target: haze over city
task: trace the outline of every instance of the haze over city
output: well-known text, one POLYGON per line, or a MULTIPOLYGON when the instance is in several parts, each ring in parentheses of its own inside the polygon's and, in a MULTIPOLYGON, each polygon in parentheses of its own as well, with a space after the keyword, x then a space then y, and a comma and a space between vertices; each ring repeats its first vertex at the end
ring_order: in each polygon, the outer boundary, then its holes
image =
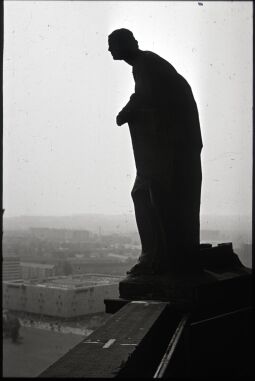
POLYGON ((4 84, 4 179, 3 202, 5 217, 24 215, 60 216, 89 213, 120 214, 133 214, 133 206, 130 194, 135 176, 135 168, 128 126, 117 127, 115 120, 117 114, 129 98, 134 88, 131 67, 120 61, 113 61, 108 51, 108 35, 116 28, 124 27, 132 30, 142 50, 152 50, 168 60, 190 83, 198 106, 204 147, 202 153, 203 177, 201 215, 251 215, 252 185, 252 2, 246 2, 121 2, 13 1, 5 2, 4 84))

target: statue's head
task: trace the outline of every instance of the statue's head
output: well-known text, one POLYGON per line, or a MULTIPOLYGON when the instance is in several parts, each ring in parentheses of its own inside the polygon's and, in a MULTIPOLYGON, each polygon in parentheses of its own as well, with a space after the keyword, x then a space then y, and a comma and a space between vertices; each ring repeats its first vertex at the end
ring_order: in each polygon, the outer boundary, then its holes
POLYGON ((118 29, 112 32, 108 37, 109 49, 108 49, 111 53, 114 60, 120 60, 127 59, 134 56, 139 49, 137 40, 134 37, 132 32, 127 29, 121 28, 123 29, 118 29))

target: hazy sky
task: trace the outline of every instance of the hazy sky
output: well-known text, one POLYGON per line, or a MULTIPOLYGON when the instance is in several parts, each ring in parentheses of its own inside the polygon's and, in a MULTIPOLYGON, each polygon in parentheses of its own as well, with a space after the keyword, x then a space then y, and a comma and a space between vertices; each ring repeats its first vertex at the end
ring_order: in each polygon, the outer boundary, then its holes
POLYGON ((130 194, 135 177, 135 168, 128 126, 117 127, 115 121, 116 115, 128 100, 134 88, 132 68, 122 61, 113 61, 108 49, 108 34, 116 28, 124 27, 132 30, 142 49, 154 51, 170 62, 190 83, 198 106, 204 147, 202 153, 203 180, 201 214, 251 214, 252 184, 252 2, 201 2, 154 1, 5 1, 4 81, 4 175, 3 204, 5 216, 24 215, 61 215, 83 213, 133 213, 133 206, 130 194))

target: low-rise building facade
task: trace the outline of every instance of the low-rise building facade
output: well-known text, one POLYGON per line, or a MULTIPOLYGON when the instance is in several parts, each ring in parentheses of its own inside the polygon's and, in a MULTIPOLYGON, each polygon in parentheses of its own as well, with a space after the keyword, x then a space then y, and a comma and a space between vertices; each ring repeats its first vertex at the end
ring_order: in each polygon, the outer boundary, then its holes
POLYGON ((40 282, 10 281, 3 282, 3 308, 11 310, 19 311, 63 318, 70 318, 95 313, 104 312, 105 308, 104 303, 104 299, 109 298, 116 298, 119 296, 118 287, 119 279, 108 276, 88 274, 84 276, 55 277, 49 280, 40 282))

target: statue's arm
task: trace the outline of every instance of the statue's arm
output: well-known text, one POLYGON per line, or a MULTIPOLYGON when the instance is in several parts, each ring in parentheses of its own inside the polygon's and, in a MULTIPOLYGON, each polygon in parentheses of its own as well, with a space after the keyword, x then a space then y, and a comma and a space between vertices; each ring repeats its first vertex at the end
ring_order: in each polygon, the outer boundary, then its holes
POLYGON ((119 113, 117 117, 117 123, 119 126, 128 122, 136 118, 139 113, 139 111, 141 107, 141 102, 139 102, 139 95, 138 97, 136 93, 133 93, 131 96, 129 101, 126 105, 119 113))
POLYGON ((141 113, 143 109, 152 107, 153 101, 154 96, 155 98, 155 93, 153 90, 153 85, 152 78, 148 69, 145 65, 139 68, 134 76, 135 80, 135 92, 131 96, 128 103, 124 107, 120 112, 117 117, 117 124, 120 125, 129 122, 138 118, 141 113))

